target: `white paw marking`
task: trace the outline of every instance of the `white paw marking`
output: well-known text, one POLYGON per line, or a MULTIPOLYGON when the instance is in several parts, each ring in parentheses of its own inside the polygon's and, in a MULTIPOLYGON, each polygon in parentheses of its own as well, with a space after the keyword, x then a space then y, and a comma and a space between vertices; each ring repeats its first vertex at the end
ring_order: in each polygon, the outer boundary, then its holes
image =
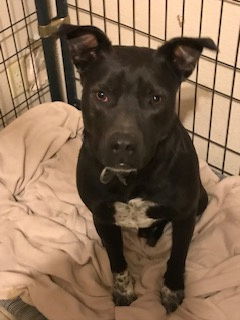
POLYGON ((114 292, 116 292, 121 295, 130 296, 134 295, 134 289, 133 284, 134 282, 128 270, 126 268, 126 270, 120 273, 114 273, 113 276, 113 283, 114 281, 113 288, 114 292))
POLYGON ((146 213, 149 207, 152 207, 157 205, 156 203, 149 201, 144 201, 140 198, 136 198, 131 200, 127 203, 117 202, 114 203, 115 211, 115 224, 121 227, 132 228, 138 229, 139 228, 145 228, 151 226, 156 220, 147 216, 146 213))
POLYGON ((178 290, 174 291, 170 290, 167 286, 163 286, 160 292, 161 300, 161 301, 167 312, 168 313, 175 311, 177 308, 182 302, 184 298, 184 291, 182 290, 178 290))

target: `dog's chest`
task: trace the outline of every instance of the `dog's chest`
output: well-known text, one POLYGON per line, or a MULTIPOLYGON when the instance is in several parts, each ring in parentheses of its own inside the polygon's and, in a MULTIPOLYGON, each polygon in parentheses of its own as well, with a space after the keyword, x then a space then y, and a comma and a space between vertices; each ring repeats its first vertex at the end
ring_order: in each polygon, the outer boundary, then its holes
POLYGON ((115 212, 114 216, 115 220, 115 224, 121 227, 138 229, 139 228, 146 228, 152 225, 156 220, 152 218, 148 217, 147 212, 150 207, 153 207, 158 205, 154 202, 143 200, 140 198, 134 198, 136 199, 132 199, 126 203, 120 202, 115 202, 114 204, 115 212))

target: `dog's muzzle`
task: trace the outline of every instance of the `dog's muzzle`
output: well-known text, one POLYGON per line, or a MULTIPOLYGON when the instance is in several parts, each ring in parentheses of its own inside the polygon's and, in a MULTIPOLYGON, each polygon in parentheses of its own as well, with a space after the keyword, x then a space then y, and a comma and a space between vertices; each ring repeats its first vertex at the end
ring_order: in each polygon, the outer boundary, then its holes
POLYGON ((129 174, 129 168, 131 173, 132 168, 137 168, 141 160, 141 154, 140 150, 142 145, 142 141, 135 133, 131 132, 123 132, 115 131, 106 137, 102 150, 102 157, 104 160, 103 162, 107 168, 115 174, 129 174))

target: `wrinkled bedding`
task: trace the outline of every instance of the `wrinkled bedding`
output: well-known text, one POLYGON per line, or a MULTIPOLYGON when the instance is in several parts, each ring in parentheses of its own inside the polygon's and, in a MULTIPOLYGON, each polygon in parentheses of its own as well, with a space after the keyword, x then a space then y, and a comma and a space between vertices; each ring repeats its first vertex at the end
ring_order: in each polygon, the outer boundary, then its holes
POLYGON ((62 102, 55 102, 41 105, 31 109, 0 132, 0 299, 9 299, 19 296, 26 302, 35 306, 50 320, 114 320, 161 320, 165 319, 184 320, 240 320, 240 176, 228 177, 221 181, 204 162, 200 162, 202 181, 209 194, 210 202, 202 218, 197 223, 186 264, 186 298, 176 312, 167 316, 160 302, 159 292, 171 244, 171 227, 167 226, 163 236, 155 248, 151 248, 131 230, 123 233, 126 257, 131 271, 136 281, 135 288, 139 298, 129 307, 114 307, 111 297, 112 276, 107 255, 94 228, 91 215, 78 196, 75 179, 76 163, 82 137, 82 122, 81 113, 72 107, 62 102))

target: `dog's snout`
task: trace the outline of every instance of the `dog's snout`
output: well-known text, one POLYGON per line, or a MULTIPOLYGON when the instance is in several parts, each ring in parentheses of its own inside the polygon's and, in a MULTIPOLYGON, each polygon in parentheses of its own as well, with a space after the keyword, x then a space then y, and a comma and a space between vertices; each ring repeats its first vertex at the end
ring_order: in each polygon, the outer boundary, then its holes
POLYGON ((112 134, 109 140, 108 145, 108 149, 110 153, 112 158, 116 164, 128 164, 132 162, 132 161, 135 157, 137 151, 138 145, 137 138, 134 134, 128 133, 121 133, 117 132, 113 134, 112 134))
POLYGON ((110 147, 113 152, 113 153, 117 154, 118 153, 125 153, 130 155, 133 154, 136 148, 136 145, 134 141, 128 137, 119 137, 115 139, 112 142, 110 147))

